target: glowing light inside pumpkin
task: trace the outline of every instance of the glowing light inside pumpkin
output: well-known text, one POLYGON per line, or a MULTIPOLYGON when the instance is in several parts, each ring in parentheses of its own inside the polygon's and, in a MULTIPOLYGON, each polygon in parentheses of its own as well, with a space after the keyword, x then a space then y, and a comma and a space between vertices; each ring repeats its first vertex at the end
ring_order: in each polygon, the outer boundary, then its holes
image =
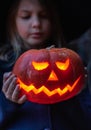
MULTIPOLYGON (((46 69, 49 65, 49 63, 47 62, 37 62, 33 61, 32 64, 36 71, 37 70, 41 70, 46 69)), ((65 63, 57 61, 56 63, 55 63, 57 67, 61 70, 66 70, 68 68, 69 64, 69 60, 68 58, 65 62, 65 63)))
POLYGON ((68 59, 64 62, 66 63, 61 62, 57 61, 59 62, 56 62, 56 66, 61 70, 66 70, 68 68, 69 64, 69 59, 68 59))
POLYGON ((48 81, 52 81, 50 80, 54 81, 57 81, 58 79, 54 71, 52 71, 48 79, 48 81))
POLYGON ((19 79, 18 80, 20 84, 20 88, 24 89, 27 93, 28 92, 32 91, 36 94, 40 94, 38 93, 44 92, 47 96, 51 96, 57 93, 61 96, 67 92, 67 91, 72 92, 70 91, 74 90, 75 87, 79 81, 81 77, 81 75, 74 83, 71 87, 68 83, 64 88, 64 89, 61 90, 59 86, 58 88, 51 91, 47 88, 44 86, 44 85, 37 89, 36 89, 34 85, 32 84, 28 86, 26 85, 19 79))
POLYGON ((47 62, 34 62, 33 60, 32 64, 36 71, 37 70, 41 70, 46 69, 49 65, 49 63, 47 62))

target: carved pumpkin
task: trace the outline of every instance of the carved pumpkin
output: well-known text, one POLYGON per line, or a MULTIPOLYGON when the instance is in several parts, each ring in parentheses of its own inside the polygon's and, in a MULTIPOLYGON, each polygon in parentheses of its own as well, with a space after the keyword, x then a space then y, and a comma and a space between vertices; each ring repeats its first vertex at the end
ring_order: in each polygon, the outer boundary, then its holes
POLYGON ((63 48, 54 48, 47 50, 48 49, 32 50, 27 51, 20 56, 16 62, 13 70, 14 74, 15 74, 18 76, 18 80, 20 84, 22 94, 26 94, 29 101, 36 102, 36 103, 49 104, 55 103, 57 102, 66 100, 74 96, 80 92, 78 91, 81 91, 83 87, 85 77, 84 74, 84 67, 80 58, 75 52, 69 49, 63 48))

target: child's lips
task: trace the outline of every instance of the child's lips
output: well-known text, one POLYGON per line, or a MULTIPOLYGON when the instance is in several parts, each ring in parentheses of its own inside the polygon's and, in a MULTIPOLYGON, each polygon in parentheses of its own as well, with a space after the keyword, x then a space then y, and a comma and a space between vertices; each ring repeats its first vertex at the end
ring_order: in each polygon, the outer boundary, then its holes
POLYGON ((38 32, 33 33, 31 34, 32 38, 40 38, 42 35, 42 33, 38 32))

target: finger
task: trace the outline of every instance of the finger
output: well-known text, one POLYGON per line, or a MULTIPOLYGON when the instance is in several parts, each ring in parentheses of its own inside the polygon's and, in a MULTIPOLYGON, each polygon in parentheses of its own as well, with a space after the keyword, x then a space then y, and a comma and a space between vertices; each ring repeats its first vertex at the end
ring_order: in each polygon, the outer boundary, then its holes
POLYGON ((18 103, 19 94, 20 90, 19 84, 17 84, 13 92, 12 97, 12 101, 18 103))
POLYGON ((27 99, 26 95, 23 95, 23 96, 19 98, 18 102, 19 104, 23 104, 27 99))
POLYGON ((15 76, 15 75, 12 74, 3 84, 2 92, 3 91, 5 93, 6 93, 9 86, 15 76))
POLYGON ((16 86, 17 78, 15 76, 12 80, 12 81, 9 86, 6 93, 7 95, 11 95, 9 96, 11 97, 13 93, 16 86))
POLYGON ((8 77, 13 73, 11 72, 7 72, 5 74, 4 72, 3 78, 3 82, 4 82, 8 79, 6 78, 10 78, 8 77))
POLYGON ((88 67, 84 67, 85 73, 85 78, 87 78, 88 77, 87 68, 88 67))

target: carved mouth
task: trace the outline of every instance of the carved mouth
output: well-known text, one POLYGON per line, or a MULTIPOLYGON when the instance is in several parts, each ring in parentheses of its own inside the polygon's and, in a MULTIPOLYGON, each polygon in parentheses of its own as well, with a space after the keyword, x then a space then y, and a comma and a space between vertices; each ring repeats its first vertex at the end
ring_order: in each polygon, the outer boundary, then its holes
POLYGON ((28 92, 32 91, 36 94, 38 94, 42 92, 43 92, 49 97, 58 93, 60 96, 61 96, 69 91, 70 92, 72 92, 73 91, 75 87, 78 83, 81 77, 80 75, 78 79, 76 79, 76 80, 72 86, 68 84, 63 88, 65 89, 60 89, 60 87, 57 88, 51 91, 47 88, 44 86, 44 85, 37 89, 36 89, 34 85, 32 84, 28 86, 26 85, 19 79, 18 80, 20 84, 20 88, 21 88, 28 93, 28 92))

